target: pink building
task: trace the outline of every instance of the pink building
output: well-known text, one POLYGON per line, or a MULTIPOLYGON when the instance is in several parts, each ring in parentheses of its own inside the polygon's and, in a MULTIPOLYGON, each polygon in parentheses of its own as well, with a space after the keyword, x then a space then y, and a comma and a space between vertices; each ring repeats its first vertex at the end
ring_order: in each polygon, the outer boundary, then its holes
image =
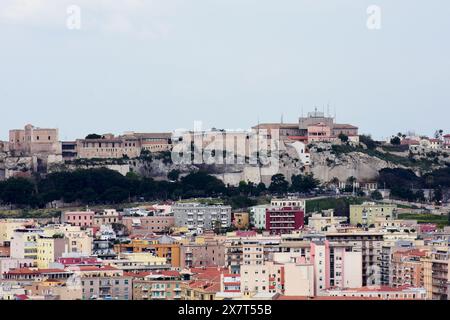
POLYGON ((77 212, 64 212, 63 217, 63 222, 66 223, 70 224, 74 226, 85 227, 91 227, 93 226, 94 212, 90 211, 81 211, 77 212))
POLYGON ((301 229, 304 225, 304 213, 303 209, 295 207, 273 207, 266 210, 266 230, 273 234, 282 234, 291 233, 292 231, 301 229))
POLYGON ((419 229, 420 233, 429 233, 436 232, 437 230, 437 225, 435 224, 429 223, 427 224, 419 224, 419 229))
POLYGON ((307 130, 308 138, 308 142, 313 142, 330 141, 332 138, 331 127, 324 123, 319 123, 312 125, 308 126, 307 130))
POLYGON ((450 134, 446 134, 448 135, 444 135, 444 148, 446 149, 450 149, 450 134))

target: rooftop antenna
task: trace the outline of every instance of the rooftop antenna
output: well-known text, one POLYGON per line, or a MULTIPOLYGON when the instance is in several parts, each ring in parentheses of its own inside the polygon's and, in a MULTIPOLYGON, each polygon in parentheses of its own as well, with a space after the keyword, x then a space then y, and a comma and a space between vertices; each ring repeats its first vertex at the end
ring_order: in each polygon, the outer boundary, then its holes
POLYGON ((327 117, 330 117, 330 106, 328 102, 327 107, 327 117))
POLYGON ((281 124, 283 124, 283 112, 281 115, 281 124))

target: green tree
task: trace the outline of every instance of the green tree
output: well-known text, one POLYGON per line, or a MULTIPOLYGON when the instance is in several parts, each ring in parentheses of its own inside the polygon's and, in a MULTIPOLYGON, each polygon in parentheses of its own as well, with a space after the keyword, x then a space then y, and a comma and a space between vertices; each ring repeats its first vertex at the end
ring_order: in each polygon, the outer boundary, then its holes
POLYGON ((88 134, 85 138, 86 140, 97 139, 102 139, 103 137, 103 136, 98 134, 92 133, 93 134, 88 134))
POLYGON ((377 190, 373 191, 371 194, 371 198, 374 200, 378 201, 383 199, 383 197, 381 193, 377 190))
POLYGON ((401 144, 401 140, 400 137, 396 136, 397 137, 393 137, 390 141, 391 144, 394 145, 399 145, 401 144))
POLYGON ((167 176, 169 180, 174 181, 178 181, 180 175, 180 171, 176 169, 174 169, 169 172, 167 176))
POLYGON ((343 133, 340 133, 338 136, 338 137, 343 143, 347 143, 349 141, 349 137, 343 133))
POLYGON ((271 177, 271 183, 269 187, 269 191, 276 194, 283 194, 287 193, 289 185, 288 180, 287 182, 283 174, 277 174, 271 177))

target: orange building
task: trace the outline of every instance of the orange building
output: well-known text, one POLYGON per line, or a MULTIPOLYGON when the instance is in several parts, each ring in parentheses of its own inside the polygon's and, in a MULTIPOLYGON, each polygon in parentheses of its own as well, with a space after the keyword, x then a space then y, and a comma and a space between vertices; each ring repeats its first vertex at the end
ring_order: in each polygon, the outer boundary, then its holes
POLYGON ((171 266, 176 268, 181 266, 181 252, 179 243, 159 243, 156 239, 155 241, 149 240, 134 240, 128 244, 117 244, 113 247, 116 253, 123 252, 131 252, 135 253, 144 252, 149 252, 153 253, 156 257, 166 258, 167 261, 171 266))

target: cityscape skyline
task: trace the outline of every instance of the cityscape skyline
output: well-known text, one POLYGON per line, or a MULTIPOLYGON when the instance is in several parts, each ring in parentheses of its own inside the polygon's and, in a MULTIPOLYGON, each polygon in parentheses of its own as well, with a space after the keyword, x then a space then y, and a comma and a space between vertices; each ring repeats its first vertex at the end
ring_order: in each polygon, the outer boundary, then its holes
MULTIPOLYGON (((330 105, 332 114, 336 108, 338 121, 354 123, 365 133, 381 138, 400 131, 413 130, 430 135, 437 129, 449 130, 447 120, 450 116, 449 64, 450 44, 445 40, 450 26, 450 3, 378 0, 376 4, 381 9, 381 30, 372 30, 367 27, 369 1, 341 0, 339 4, 326 1, 284 1, 282 5, 269 1, 178 1, 125 1, 112 5, 102 1, 64 0, 51 4, 47 1, 37 1, 32 5, 25 1, 7 0, 0 4, 0 36, 3 40, 0 52, 0 93, 2 109, 1 128, 20 128, 27 123, 61 129, 61 138, 70 140, 92 132, 165 131, 192 126, 194 120, 203 120, 205 127, 248 128, 258 122, 275 122, 283 115, 286 123, 296 121, 304 107, 304 112, 330 105), (69 30, 66 25, 67 7, 78 4, 81 14, 81 30, 69 30)), ((3 129, 0 136, 3 140, 8 131, 3 129)))

